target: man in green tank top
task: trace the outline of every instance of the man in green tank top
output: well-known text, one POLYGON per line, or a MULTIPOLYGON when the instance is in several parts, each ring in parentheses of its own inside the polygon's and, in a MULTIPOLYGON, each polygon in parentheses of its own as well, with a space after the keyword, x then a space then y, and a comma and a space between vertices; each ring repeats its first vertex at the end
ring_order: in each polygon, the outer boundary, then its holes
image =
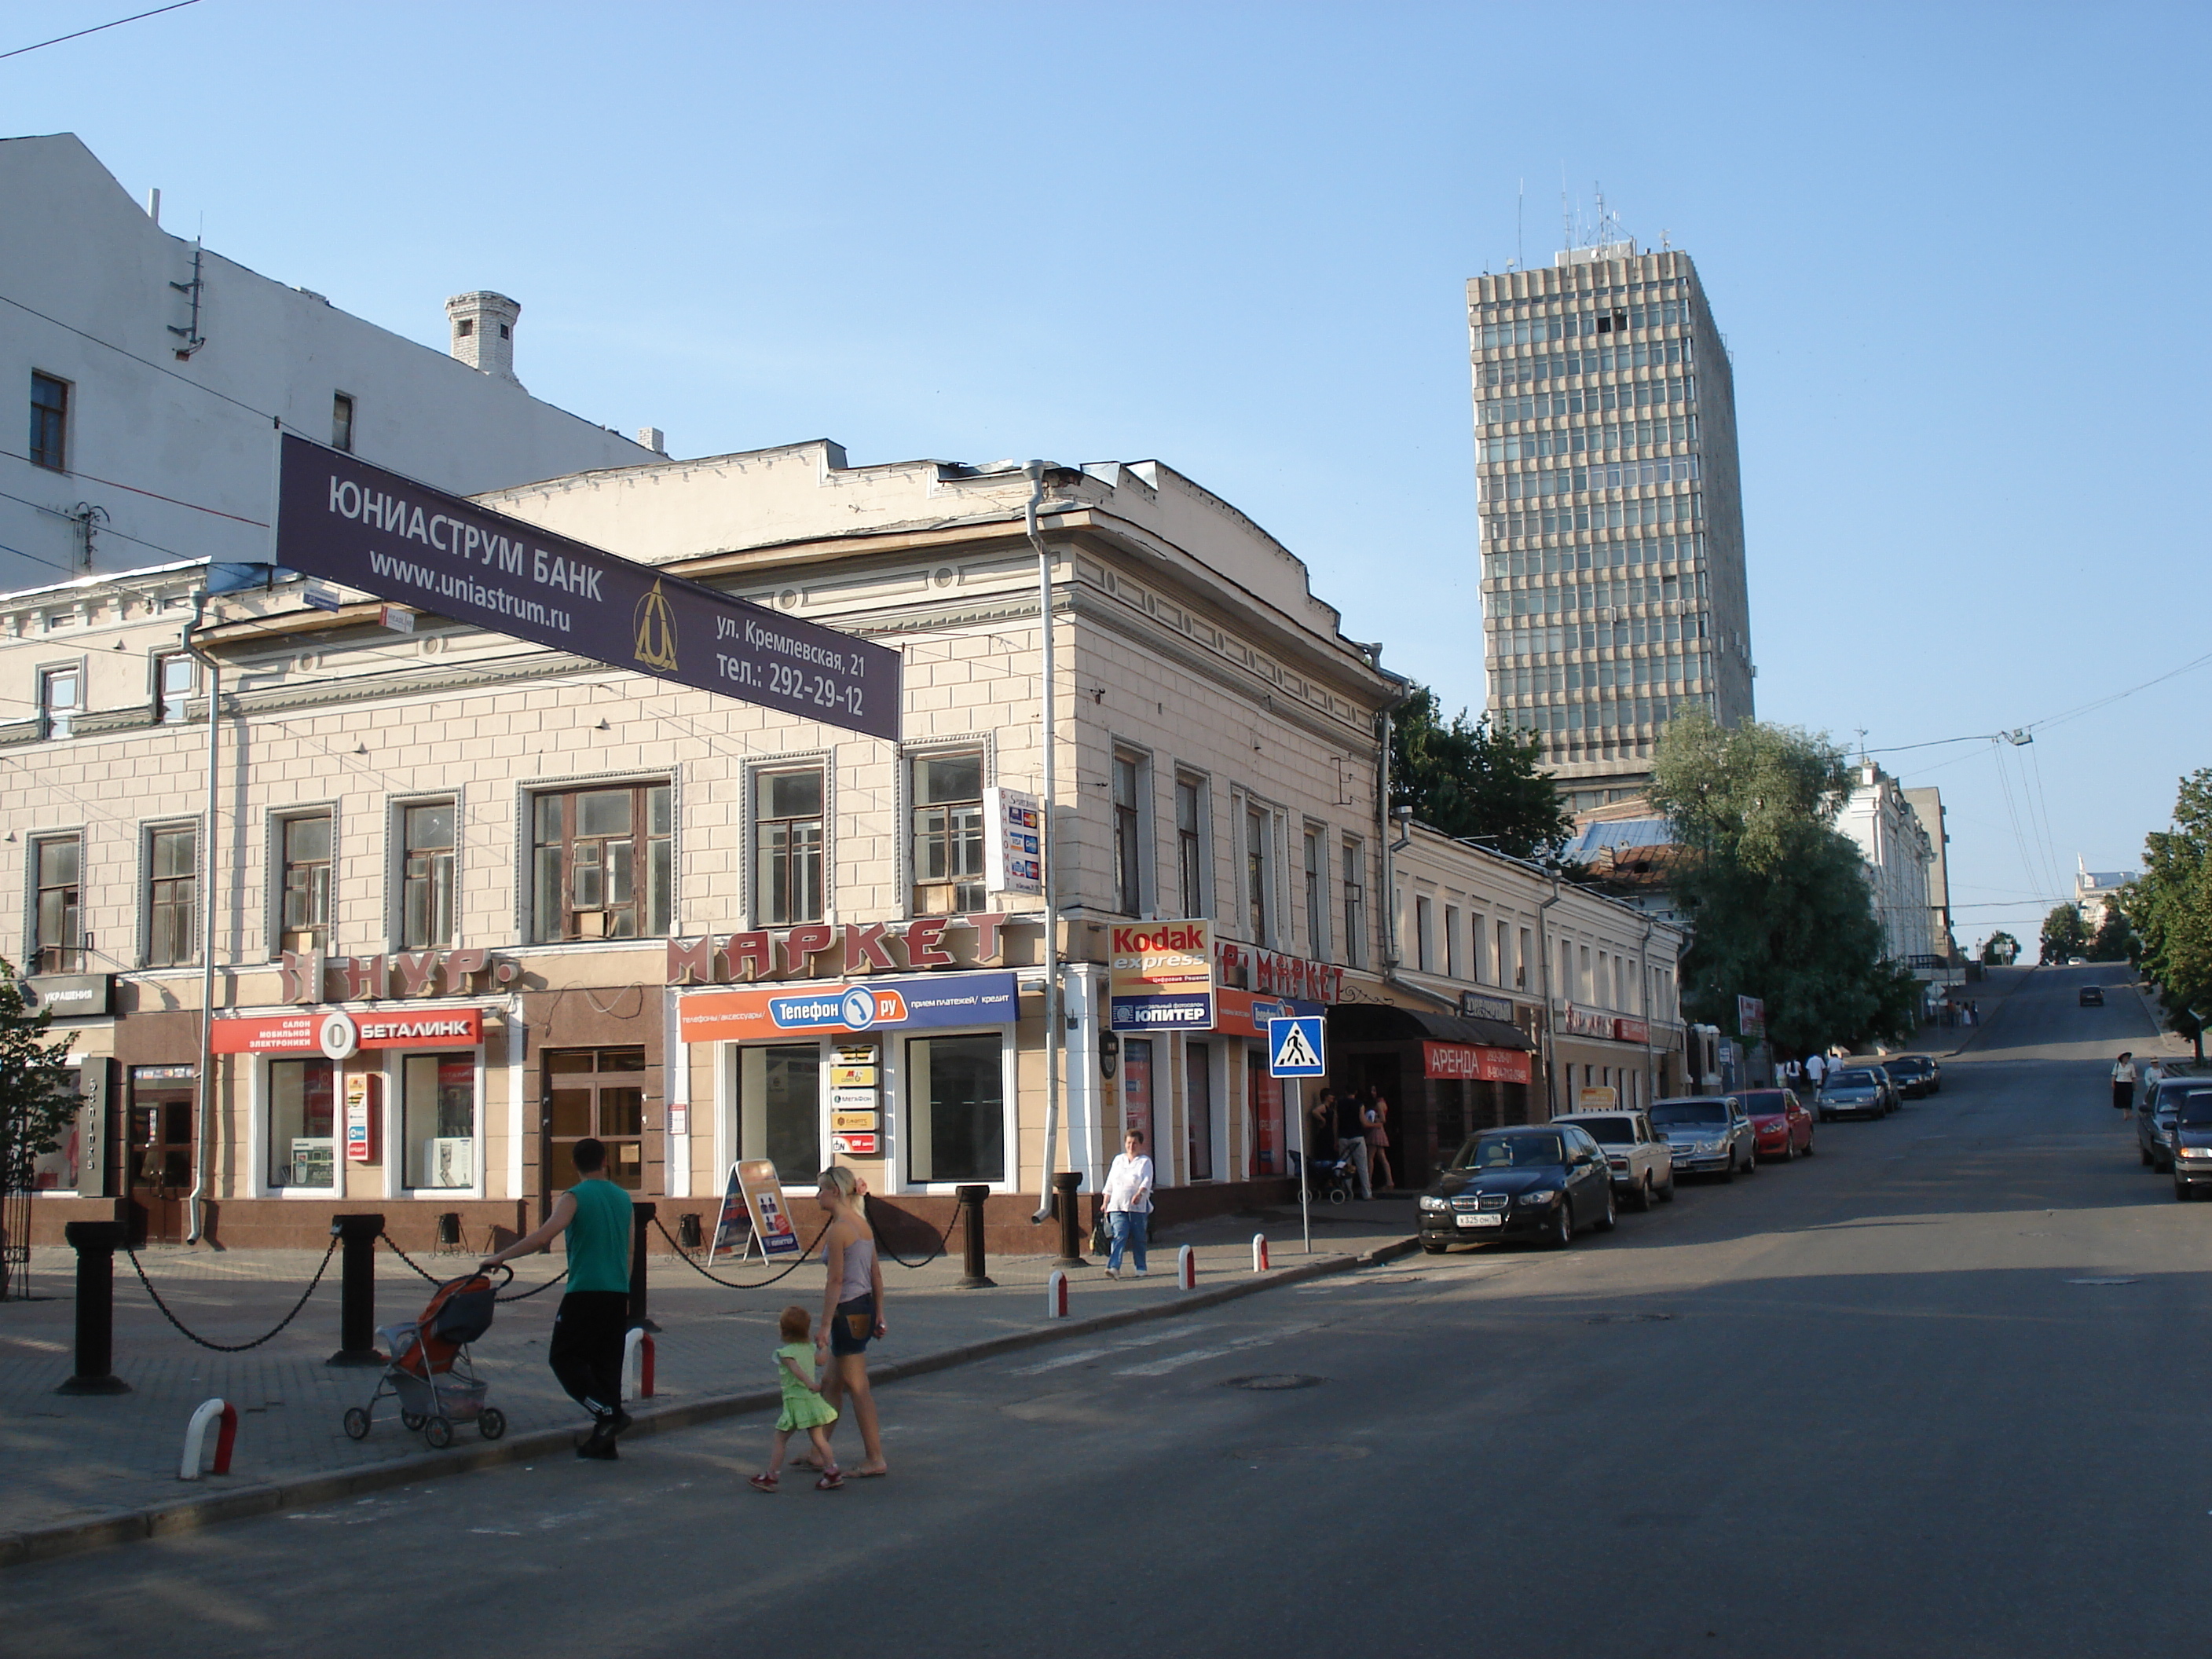
POLYGON ((633 1419, 621 1409, 621 1366, 629 1323, 632 1216, 629 1194, 605 1177, 604 1143, 590 1137, 574 1143, 572 1156, 580 1180, 559 1197, 544 1224, 513 1244, 482 1261, 486 1272, 514 1257, 550 1249, 555 1237, 565 1234, 568 1285, 560 1304, 549 1346, 548 1362, 562 1388, 593 1417, 593 1430, 576 1446, 577 1456, 599 1462, 617 1460, 616 1437, 633 1419))

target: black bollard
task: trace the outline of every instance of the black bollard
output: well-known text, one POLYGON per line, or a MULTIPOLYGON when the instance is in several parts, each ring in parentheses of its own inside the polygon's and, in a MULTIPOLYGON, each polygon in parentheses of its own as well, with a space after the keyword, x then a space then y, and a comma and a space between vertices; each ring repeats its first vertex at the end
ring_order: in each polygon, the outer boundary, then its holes
POLYGON ((131 1393, 131 1387, 112 1374, 113 1255, 125 1242, 125 1224, 112 1221, 66 1222, 64 1240, 77 1251, 75 1373, 56 1389, 58 1394, 74 1395, 110 1395, 131 1393))
POLYGON ((1079 1212, 1077 1193, 1083 1178, 1081 1171, 1059 1171, 1053 1175, 1054 1200, 1060 1235, 1060 1254, 1053 1264, 1059 1267, 1084 1267, 1090 1265, 1082 1255, 1079 1227, 1079 1212))
POLYGON ((662 1328, 650 1318, 647 1269, 647 1232, 658 1211, 653 1202, 632 1200, 633 1237, 631 1243, 629 1328, 641 1329, 649 1334, 659 1333, 662 1328))
POLYGON ((332 1215, 330 1233, 341 1241, 341 1346, 325 1363, 336 1366, 383 1365, 386 1357, 375 1348, 374 1249, 386 1224, 382 1214, 332 1215))
POLYGON ((963 1273, 957 1283, 957 1288, 988 1288, 995 1284, 985 1273, 984 1204, 990 1189, 986 1184, 961 1185, 956 1188, 963 1222, 963 1273))

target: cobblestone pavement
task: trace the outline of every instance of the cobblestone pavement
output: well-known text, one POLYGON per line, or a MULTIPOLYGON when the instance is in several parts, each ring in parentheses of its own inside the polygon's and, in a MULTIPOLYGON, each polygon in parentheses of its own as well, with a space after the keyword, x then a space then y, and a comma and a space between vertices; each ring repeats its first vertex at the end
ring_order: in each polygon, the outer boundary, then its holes
MULTIPOLYGON (((344 1409, 369 1399, 377 1371, 326 1364, 339 1340, 337 1261, 294 1322, 265 1345, 240 1355, 214 1352, 189 1342, 166 1322, 123 1255, 116 1260, 115 1372, 133 1391, 119 1397, 70 1397, 53 1391, 72 1370, 74 1254, 40 1249, 32 1262, 32 1300, 0 1303, 0 1448, 11 1477, 0 1489, 0 1531, 23 1530, 223 1492, 224 1488, 355 1468, 425 1451, 386 1400, 366 1441, 349 1441, 340 1425, 344 1409), (240 1424, 231 1474, 187 1486, 176 1474, 186 1422, 198 1403, 217 1396, 238 1408, 240 1424)), ((650 1267, 650 1312, 658 1324, 656 1404, 770 1388, 776 1315, 793 1302, 819 1311, 820 1266, 811 1261, 772 1286, 732 1290, 708 1281, 681 1260, 656 1255, 650 1267)), ((887 1338, 873 1351, 884 1363, 913 1359, 1042 1326, 1049 1257, 993 1258, 994 1290, 959 1291, 957 1255, 908 1269, 886 1262, 887 1338)), ((322 1258, 316 1251, 204 1251, 172 1248, 140 1253, 148 1276, 183 1323, 213 1342, 240 1343, 265 1333, 298 1297, 322 1258)), ((1190 1243, 1199 1254, 1201 1288, 1249 1276, 1251 1233, 1266 1231, 1277 1271, 1304 1263, 1296 1211, 1216 1219, 1172 1231, 1154 1246, 1147 1279, 1107 1281, 1101 1263, 1071 1272, 1071 1311, 1078 1317, 1175 1299, 1175 1249, 1190 1243)), ((473 1357, 514 1433, 582 1423, 581 1414, 555 1385, 542 1360, 559 1290, 505 1305, 473 1357)), ((1314 1244, 1316 1255, 1353 1255, 1407 1237, 1413 1224, 1410 1197, 1316 1211, 1314 1244)), ((391 1323, 417 1313, 431 1288, 386 1247, 378 1248, 377 1322, 391 1323)), ((519 1262, 515 1291, 546 1282, 560 1270, 557 1254, 519 1262)), ((456 1276, 474 1265, 471 1255, 416 1257, 429 1273, 456 1276)), ((766 1276, 757 1264, 716 1270, 721 1278, 748 1284, 766 1276)))

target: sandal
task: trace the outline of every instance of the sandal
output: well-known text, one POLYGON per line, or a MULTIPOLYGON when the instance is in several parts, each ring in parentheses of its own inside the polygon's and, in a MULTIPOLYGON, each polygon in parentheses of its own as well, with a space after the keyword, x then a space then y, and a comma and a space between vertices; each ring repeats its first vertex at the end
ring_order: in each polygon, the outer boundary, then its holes
POLYGON ((845 1484, 845 1477, 840 1470, 833 1468, 825 1472, 815 1484, 815 1490, 823 1492, 837 1490, 845 1484))
POLYGON ((778 1492, 780 1485, 779 1478, 776 1474, 757 1474, 747 1477, 749 1484, 757 1490, 772 1495, 778 1492))

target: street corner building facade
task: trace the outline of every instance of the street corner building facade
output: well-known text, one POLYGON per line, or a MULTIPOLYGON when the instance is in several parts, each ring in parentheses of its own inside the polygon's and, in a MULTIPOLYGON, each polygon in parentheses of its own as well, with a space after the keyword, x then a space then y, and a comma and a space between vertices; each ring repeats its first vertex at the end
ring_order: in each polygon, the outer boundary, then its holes
POLYGON ((833 1161, 862 1176, 887 1243, 921 1249, 947 1231, 963 1188, 981 1188, 993 1249, 1046 1249, 1035 1214, 1054 1172, 1075 1170, 1091 1202, 1127 1127, 1148 1132, 1167 1222, 1291 1197, 1301 1103, 1268 1073, 1266 1021, 1285 1012, 1325 1015, 1331 1082, 1384 1091, 1402 1179, 1413 1182, 1472 1129, 1571 1108, 1571 1084, 1648 1098, 1680 1036, 1672 1015, 1673 930, 1382 811, 1389 711, 1407 689, 1310 589, 1304 563, 1234 507, 1159 463, 979 468, 933 460, 857 467, 828 441, 680 461, 537 403, 514 380, 514 302, 479 290, 452 302, 450 358, 342 319, 362 361, 334 392, 327 353, 222 336, 214 318, 300 296, 207 257, 198 266, 229 306, 173 319, 172 248, 70 139, 44 154, 107 234, 153 249, 137 287, 54 295, 3 342, 42 441, 15 495, 112 501, 108 518, 34 514, 21 534, 40 573, 0 597, 2 879, 20 884, 9 954, 67 1040, 82 1106, 37 1174, 33 1237, 55 1241, 66 1220, 118 1218, 139 1238, 251 1247, 320 1243, 335 1213, 379 1211, 402 1246, 477 1249, 533 1225, 574 1178, 567 1149, 587 1135, 681 1243, 712 1227, 731 1166, 758 1158, 798 1188, 833 1161), (1115 928, 1202 938, 1203 1017, 1115 1027, 1115 928), (281 503, 318 502, 386 540, 354 583, 271 562, 281 503), (890 665, 897 718, 823 673, 823 639, 848 665, 890 665), (180 327, 201 340, 153 397, 105 360, 151 360, 180 327), (507 629, 485 617, 495 568, 544 590, 507 629), (377 423, 414 400, 445 453, 424 458, 377 423), (645 584, 616 608, 610 556, 645 584), (1048 974, 1059 961, 1062 1020, 1046 1031, 1048 974), (156 443, 108 404, 155 409, 156 443), (548 642, 555 612, 589 651, 548 642), (197 438, 258 409, 215 447, 197 438), (501 514, 497 546, 469 516, 501 514))

